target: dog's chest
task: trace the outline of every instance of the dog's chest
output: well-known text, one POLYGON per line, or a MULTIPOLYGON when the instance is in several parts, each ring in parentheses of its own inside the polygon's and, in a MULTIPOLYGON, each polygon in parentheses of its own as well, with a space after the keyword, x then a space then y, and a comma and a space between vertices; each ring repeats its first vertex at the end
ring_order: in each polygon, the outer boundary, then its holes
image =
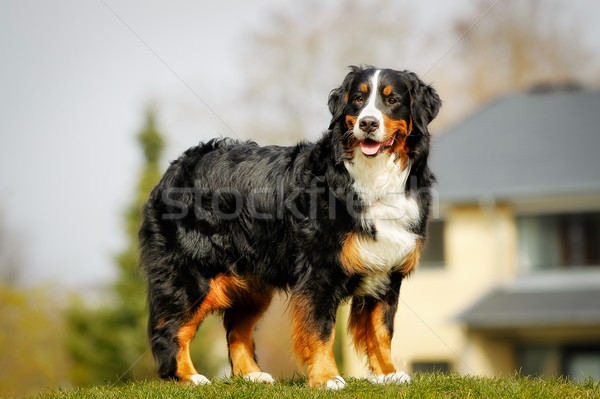
POLYGON ((419 208, 416 199, 405 193, 406 182, 409 172, 409 168, 401 169, 399 164, 395 162, 393 158, 384 156, 368 159, 359 155, 352 163, 347 162, 346 166, 350 174, 355 180, 354 187, 367 206, 360 216, 364 227, 368 229, 374 226, 375 232, 375 238, 361 235, 353 236, 351 244, 353 255, 353 260, 364 275, 357 291, 357 295, 370 295, 375 296, 385 289, 389 280, 390 272, 402 265, 410 253, 415 250, 418 237, 412 230, 419 220, 419 208))

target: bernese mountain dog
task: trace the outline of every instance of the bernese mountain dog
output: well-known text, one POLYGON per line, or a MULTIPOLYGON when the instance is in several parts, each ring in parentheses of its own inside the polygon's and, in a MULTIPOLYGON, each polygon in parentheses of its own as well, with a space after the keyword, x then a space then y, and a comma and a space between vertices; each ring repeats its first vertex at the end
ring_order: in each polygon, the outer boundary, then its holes
POLYGON ((223 317, 232 373, 253 381, 273 382, 273 378, 257 366, 253 337, 254 326, 267 309, 275 290, 287 291, 292 319, 293 350, 299 362, 307 367, 309 386, 337 389, 345 386, 332 353, 337 309, 344 300, 351 300, 349 329, 357 349, 366 354, 374 383, 404 383, 411 380, 406 373, 397 371, 392 362, 391 343, 401 281, 416 268, 425 237, 434 177, 427 164, 430 141, 428 125, 437 114, 442 101, 433 88, 420 80, 414 72, 353 66, 341 85, 330 93, 328 103, 332 116, 329 128, 316 143, 304 142, 294 146, 265 146, 228 139, 214 139, 189 149, 171 165, 151 193, 143 211, 144 219, 139 234, 142 266, 147 275, 150 343, 160 377, 198 384, 211 382, 196 370, 190 358, 190 344, 200 323, 210 314, 219 313, 223 317))

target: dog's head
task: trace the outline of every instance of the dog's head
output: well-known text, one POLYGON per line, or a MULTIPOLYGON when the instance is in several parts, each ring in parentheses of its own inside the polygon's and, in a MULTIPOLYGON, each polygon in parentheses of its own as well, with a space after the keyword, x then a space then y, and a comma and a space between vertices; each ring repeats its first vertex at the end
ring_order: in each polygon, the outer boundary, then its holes
POLYGON ((375 157, 381 154, 395 154, 404 163, 411 159, 416 161, 424 155, 426 160, 429 143, 429 134, 427 126, 436 116, 441 105, 441 101, 434 89, 421 81, 414 72, 358 67, 352 67, 350 71, 339 88, 334 89, 330 94, 328 103, 332 116, 330 128, 339 133, 343 142, 347 156, 354 157, 358 152, 367 157, 375 157))

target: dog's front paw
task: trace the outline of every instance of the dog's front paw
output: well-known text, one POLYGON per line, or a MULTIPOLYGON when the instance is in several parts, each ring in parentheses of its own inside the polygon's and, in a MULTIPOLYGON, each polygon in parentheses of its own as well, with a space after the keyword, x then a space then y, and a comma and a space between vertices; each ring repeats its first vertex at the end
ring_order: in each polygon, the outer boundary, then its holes
POLYGON ((344 379, 340 376, 337 376, 332 379, 328 381, 327 382, 325 387, 328 389, 336 390, 345 388, 346 387, 346 383, 344 379))
POLYGON ((206 377, 200 374, 195 374, 191 376, 190 375, 189 381, 195 385, 204 385, 209 384, 211 383, 209 379, 206 377))
POLYGON ((411 378, 407 373, 403 372, 396 372, 385 375, 373 375, 369 377, 369 381, 379 384, 406 384, 411 382, 411 378))
POLYGON ((273 384, 275 382, 273 377, 268 373, 262 372, 254 372, 244 375, 244 378, 249 381, 256 382, 273 384))

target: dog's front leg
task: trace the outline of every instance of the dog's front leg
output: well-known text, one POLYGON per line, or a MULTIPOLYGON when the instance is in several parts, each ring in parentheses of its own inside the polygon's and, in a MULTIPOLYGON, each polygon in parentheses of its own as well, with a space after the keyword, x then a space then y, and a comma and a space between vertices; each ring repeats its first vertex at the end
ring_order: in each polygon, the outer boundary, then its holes
POLYGON ((366 354, 372 375, 370 381, 383 384, 392 383, 410 383, 410 377, 405 372, 397 371, 392 361, 391 350, 391 344, 394 328, 394 320, 397 308, 399 292, 403 274, 394 274, 391 278, 391 283, 386 293, 381 298, 365 297, 354 297, 352 302, 349 326, 349 330, 353 335, 356 348, 366 354))
POLYGON ((309 378, 308 384, 312 387, 324 387, 332 389, 344 388, 346 384, 338 371, 333 352, 336 313, 339 302, 331 297, 331 291, 327 296, 308 291, 297 291, 292 294, 291 303, 293 324, 292 328, 294 353, 301 364, 306 364, 309 378))

